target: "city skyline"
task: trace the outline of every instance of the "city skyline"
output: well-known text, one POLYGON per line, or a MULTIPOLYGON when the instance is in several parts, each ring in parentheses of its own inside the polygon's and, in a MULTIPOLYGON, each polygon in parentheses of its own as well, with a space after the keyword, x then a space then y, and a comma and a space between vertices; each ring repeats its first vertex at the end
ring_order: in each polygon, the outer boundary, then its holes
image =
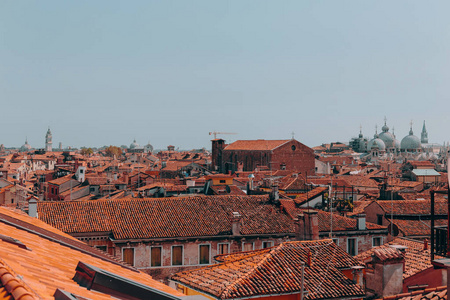
POLYGON ((132 5, 114 1, 63 3, 50 1, 45 3, 4 2, 0 4, 0 53, 2 60, 0 71, 0 97, 2 101, 2 132, 0 143, 8 147, 20 147, 26 140, 35 148, 43 148, 46 129, 50 127, 53 134, 53 146, 92 147, 130 145, 135 138, 142 146, 149 142, 158 150, 172 144, 181 149, 210 148, 211 131, 236 132, 231 136, 219 136, 228 142, 240 139, 290 139, 293 131, 297 140, 310 147, 334 141, 346 142, 358 135, 360 124, 365 137, 372 138, 377 124, 380 131, 386 115, 388 125, 399 140, 408 134, 411 119, 415 136, 420 134, 422 123, 426 121, 430 142, 441 143, 449 140, 446 130, 449 125, 450 94, 447 87, 450 77, 450 25, 446 16, 450 3, 443 1, 428 3, 418 1, 336 2, 314 1, 295 2, 245 1, 237 3, 211 3, 203 1, 177 2, 135 1, 132 5))

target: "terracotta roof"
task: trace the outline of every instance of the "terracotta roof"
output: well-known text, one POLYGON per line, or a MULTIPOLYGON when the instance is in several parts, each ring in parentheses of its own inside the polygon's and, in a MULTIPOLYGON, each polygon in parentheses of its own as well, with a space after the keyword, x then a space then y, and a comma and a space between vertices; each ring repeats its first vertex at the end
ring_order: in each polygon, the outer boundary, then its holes
POLYGON ((359 175, 344 175, 339 177, 339 179, 341 179, 345 180, 348 184, 348 185, 353 186, 356 188, 364 187, 371 188, 378 188, 378 184, 375 180, 359 175))
POLYGON ((350 216, 351 216, 359 214, 364 214, 365 212, 365 208, 373 202, 371 201, 354 201, 353 204, 354 204, 353 211, 347 215, 350 216))
MULTIPOLYGON (((358 220, 346 217, 333 213, 333 232, 340 231, 352 231, 357 230, 357 221, 358 220)), ((289 199, 279 199, 283 209, 287 212, 289 216, 293 219, 297 218, 298 214, 300 214, 306 209, 297 208, 295 205, 293 200, 289 199)), ((331 213, 320 210, 317 210, 318 214, 318 223, 320 232, 330 232, 331 226, 331 213)), ((372 230, 386 230, 387 227, 368 222, 366 222, 367 229, 372 230)))
MULTIPOLYGON (((385 212, 389 214, 393 213, 395 215, 430 215, 431 209, 431 200, 396 200, 392 201, 388 200, 379 200, 374 202, 379 204, 385 212)), ((435 200, 435 214, 440 215, 447 215, 448 208, 446 200, 435 200)))
POLYGON ((172 280, 176 281, 219 299, 230 299, 295 293, 299 293, 302 287, 301 278, 301 262, 306 263, 304 279, 304 286, 307 292, 306 299, 327 299, 345 297, 364 297, 364 291, 338 270, 342 268, 347 269, 360 264, 330 240, 320 240, 318 241, 304 241, 286 242, 274 247, 266 249, 246 252, 226 258, 225 262, 193 270, 178 273, 172 276, 172 280), (308 265, 308 252, 311 258, 311 265, 308 265))
POLYGON ((111 295, 85 288, 73 280, 78 263, 82 262, 121 276, 125 279, 157 289, 178 297, 184 295, 153 279, 148 275, 114 260, 102 252, 91 247, 53 228, 50 234, 50 226, 36 219, 16 213, 0 206, 0 232, 16 240, 16 242, 0 239, 0 295, 6 297, 1 299, 19 299, 23 300, 40 299, 52 299, 56 289, 62 289, 68 293, 72 293, 84 299, 114 299, 111 295), (24 247, 20 246, 17 242, 22 243, 24 247), (5 292, 13 295, 9 297, 5 292), (105 259, 100 258, 103 254, 105 259))
MULTIPOLYGON (((402 233, 406 236, 431 236, 431 220, 403 219, 394 219, 394 223, 402 233)), ((438 218, 435 222, 435 226, 442 226, 447 225, 447 219, 443 220, 438 218)))
POLYGON ((38 296, 32 291, 23 283, 22 279, 14 275, 14 273, 2 259, 0 259, 0 295, 2 299, 10 299, 33 300, 38 299, 38 296), (13 298, 6 298, 7 295, 13 298))
POLYGON ((443 300, 447 300, 447 286, 439 286, 441 287, 432 288, 428 288, 424 290, 415 291, 408 293, 404 293, 392 296, 385 297, 379 299, 386 300, 443 300))
POLYGON ((88 232, 112 232, 114 239, 127 239, 177 237, 231 235, 231 222, 230 217, 232 212, 239 212, 242 216, 241 235, 266 234, 294 233, 293 221, 285 214, 268 202, 268 196, 195 196, 193 197, 158 198, 103 200, 85 201, 47 202, 38 202, 38 211, 40 219, 67 233, 88 232))
POLYGON ((391 260, 402 259, 404 258, 404 254, 399 250, 394 248, 386 247, 384 248, 378 248, 374 249, 372 255, 377 258, 381 261, 386 261, 391 260))
POLYGON ((214 186, 210 186, 210 188, 216 196, 217 195, 246 195, 246 193, 235 185, 212 185, 214 186))
POLYGON ((108 178, 104 177, 97 176, 93 177, 90 176, 86 177, 86 181, 87 181, 89 185, 104 185, 108 184, 110 180, 108 178))
POLYGON ((294 202, 299 205, 300 205, 306 202, 306 201, 314 198, 328 190, 328 188, 326 187, 317 187, 306 193, 298 194, 294 200, 294 202))
POLYGON ((278 184, 280 190, 303 190, 306 188, 305 183, 305 178, 302 176, 294 173, 277 180, 278 184))
POLYGON ((290 141, 292 140, 266 140, 260 139, 258 140, 239 140, 230 144, 226 146, 224 150, 249 150, 266 151, 273 150, 290 141))
POLYGON ((71 180, 73 180, 72 177, 73 175, 71 174, 69 175, 68 175, 52 180, 47 183, 55 185, 60 185, 67 182, 71 180))
MULTIPOLYGON (((433 268, 430 258, 431 252, 429 245, 427 250, 424 250, 424 243, 420 241, 403 238, 397 238, 392 241, 386 244, 376 247, 364 252, 357 255, 354 258, 364 263, 369 261, 367 260, 377 251, 381 250, 392 249, 389 245, 396 245, 407 246, 404 257, 405 261, 405 266, 403 274, 403 280, 429 268, 433 268)), ((436 258, 440 258, 438 255, 436 258)))

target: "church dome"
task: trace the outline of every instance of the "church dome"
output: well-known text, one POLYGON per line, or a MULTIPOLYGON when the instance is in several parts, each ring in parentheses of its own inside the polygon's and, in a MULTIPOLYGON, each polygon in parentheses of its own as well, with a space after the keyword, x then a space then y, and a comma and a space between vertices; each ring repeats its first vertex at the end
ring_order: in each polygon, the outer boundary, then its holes
POLYGON ((379 135, 377 134, 375 134, 373 139, 369 141, 368 145, 367 146, 367 150, 369 151, 373 149, 375 149, 382 150, 382 151, 386 149, 386 146, 383 140, 379 138, 379 135))
POLYGON ((394 147, 396 150, 400 150, 401 148, 401 142, 395 138, 394 139, 394 147))
POLYGON ((131 143, 129 148, 132 149, 139 148, 139 144, 135 142, 137 141, 134 139, 133 143, 131 143))
MULTIPOLYGON (((391 148, 395 147, 395 143, 394 142, 395 138, 391 133, 387 131, 383 131, 383 132, 379 134, 379 139, 383 140, 383 141, 385 144, 386 148, 391 148)), ((385 127, 384 125, 383 128, 385 127)))
POLYGON ((413 131, 411 126, 411 128, 408 136, 404 137, 401 142, 401 150, 409 151, 413 150, 415 151, 419 149, 421 149, 421 143, 419 138, 413 134, 413 131))
POLYGON ((147 152, 153 152, 153 147, 149 142, 148 144, 144 146, 144 150, 147 152))
POLYGON ((395 143, 394 142, 395 138, 393 134, 389 132, 389 128, 386 124, 386 120, 385 118, 385 123, 383 127, 382 128, 382 133, 379 134, 379 138, 383 141, 386 147, 387 148, 391 148, 395 147, 395 143))
POLYGON ((24 145, 21 146, 19 150, 21 152, 26 152, 31 150, 33 148, 28 144, 27 140, 26 140, 24 145))

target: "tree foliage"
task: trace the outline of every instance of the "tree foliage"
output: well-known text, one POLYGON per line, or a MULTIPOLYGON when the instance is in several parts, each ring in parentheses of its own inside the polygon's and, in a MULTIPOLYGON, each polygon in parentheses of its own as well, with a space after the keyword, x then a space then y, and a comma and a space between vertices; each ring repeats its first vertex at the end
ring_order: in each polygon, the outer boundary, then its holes
POLYGON ((112 157, 120 157, 118 156, 122 155, 122 149, 120 147, 114 146, 110 146, 105 149, 105 151, 106 155, 112 157))
POLYGON ((88 156, 94 153, 93 149, 91 148, 82 148, 81 150, 81 154, 85 156, 88 156))

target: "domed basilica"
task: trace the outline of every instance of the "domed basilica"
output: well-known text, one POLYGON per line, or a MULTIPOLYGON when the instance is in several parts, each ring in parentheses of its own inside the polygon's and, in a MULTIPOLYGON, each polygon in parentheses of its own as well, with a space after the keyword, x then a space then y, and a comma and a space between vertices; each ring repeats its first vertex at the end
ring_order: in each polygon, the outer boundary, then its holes
POLYGON ((373 138, 369 140, 363 136, 361 127, 359 137, 351 139, 349 145, 356 152, 361 153, 361 159, 367 161, 386 160, 394 160, 403 161, 404 159, 413 160, 436 160, 445 153, 446 157, 448 145, 444 147, 438 144, 432 143, 428 143, 428 135, 424 120, 421 136, 420 138, 414 135, 411 121, 409 134, 400 141, 396 139, 396 137, 394 133, 389 132, 389 128, 386 123, 386 118, 385 118, 381 133, 378 134, 376 126, 375 134, 373 138))

